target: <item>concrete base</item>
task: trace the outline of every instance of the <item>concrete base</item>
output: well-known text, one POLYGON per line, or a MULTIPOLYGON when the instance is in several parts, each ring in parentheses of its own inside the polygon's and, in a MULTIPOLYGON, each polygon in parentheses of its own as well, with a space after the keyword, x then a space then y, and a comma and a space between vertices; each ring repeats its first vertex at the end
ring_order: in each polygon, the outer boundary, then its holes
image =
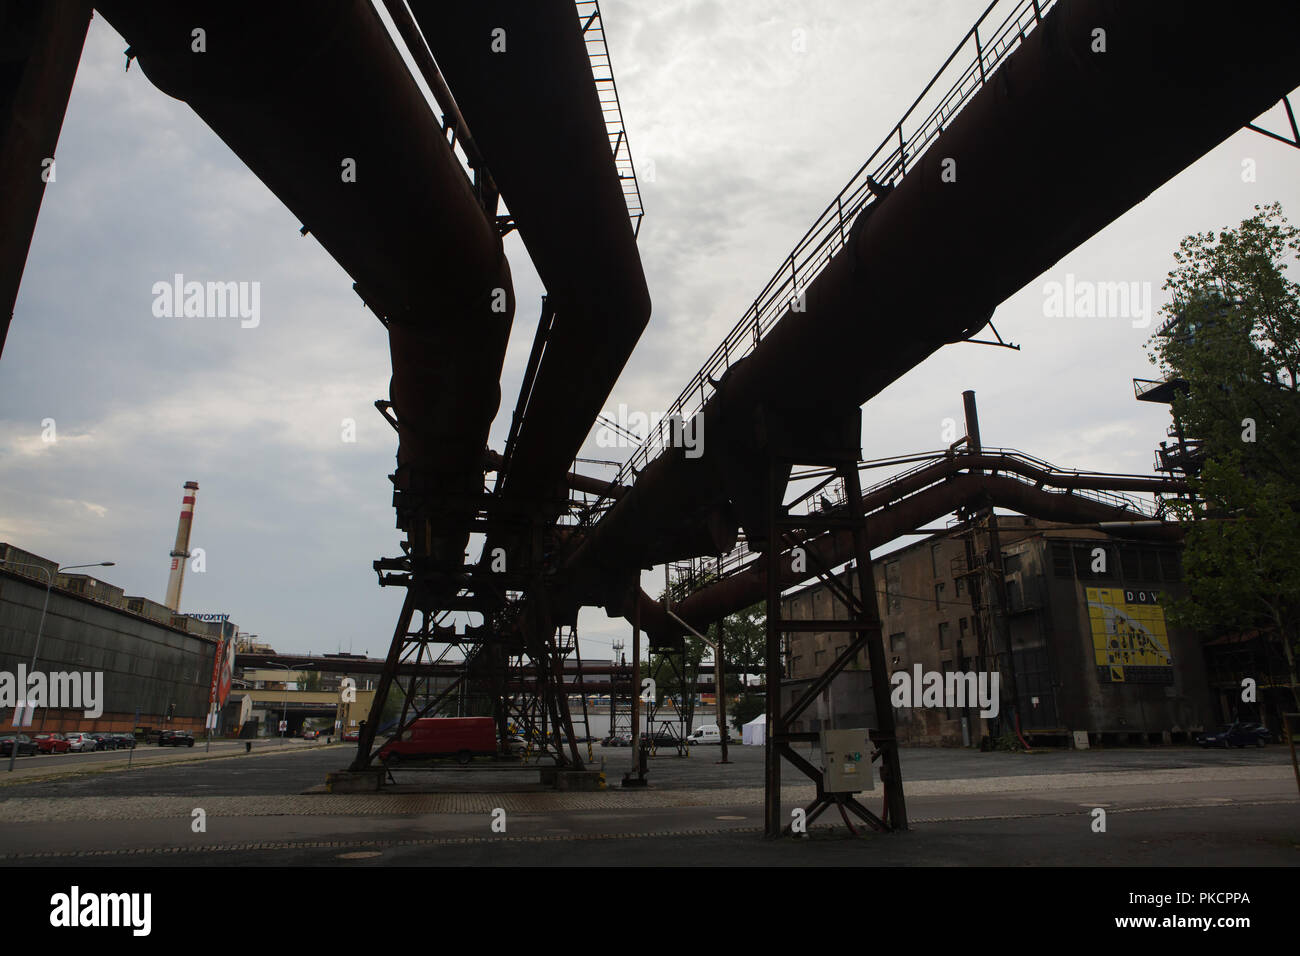
POLYGON ((345 770, 328 773, 326 779, 326 790, 331 793, 352 793, 379 792, 382 788, 386 772, 384 768, 380 767, 357 772, 345 770))
POLYGON ((557 790, 564 791, 580 791, 585 792, 598 791, 605 788, 604 773, 598 770, 556 772, 554 782, 557 790))

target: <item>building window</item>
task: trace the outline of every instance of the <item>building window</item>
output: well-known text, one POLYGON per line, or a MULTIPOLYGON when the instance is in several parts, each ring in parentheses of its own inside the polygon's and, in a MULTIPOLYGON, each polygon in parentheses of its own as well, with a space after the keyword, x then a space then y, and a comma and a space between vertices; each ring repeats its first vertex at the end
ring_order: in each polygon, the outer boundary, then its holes
POLYGON ((1162 579, 1168 582, 1182 581, 1182 577, 1179 554, 1176 550, 1164 549, 1158 552, 1162 579))
POLYGON ((937 543, 931 546, 932 571, 934 579, 941 577, 941 544, 937 543))
POLYGON ((889 643, 890 651, 893 658, 891 662, 892 666, 903 666, 906 661, 906 655, 907 645, 905 633, 890 634, 889 643))
POLYGON ((1147 581, 1161 581, 1159 562, 1159 556, 1157 552, 1149 549, 1143 549, 1140 553, 1143 579, 1147 581))
POLYGON ((898 560, 885 564, 885 579, 888 611, 892 612, 900 610, 902 606, 901 587, 901 568, 898 560))
POLYGON ((945 621, 938 624, 938 647, 945 650, 948 646, 950 623, 945 621))
POLYGON ((935 606, 936 610, 942 610, 943 602, 943 597, 945 586, 942 582, 935 585, 935 606))
POLYGON ((1053 572, 1055 576, 1067 578, 1073 577, 1073 560, 1070 545, 1054 543, 1052 547, 1052 556, 1053 572))
POLYGON ((960 599, 964 596, 965 586, 964 578, 958 577, 955 581, 955 596, 960 599))

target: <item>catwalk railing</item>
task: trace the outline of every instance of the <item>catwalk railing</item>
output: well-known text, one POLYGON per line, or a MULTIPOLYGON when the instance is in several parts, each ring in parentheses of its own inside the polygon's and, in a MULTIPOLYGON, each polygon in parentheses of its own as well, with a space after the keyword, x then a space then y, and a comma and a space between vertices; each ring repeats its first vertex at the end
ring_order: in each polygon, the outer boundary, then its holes
MULTIPOLYGON (((895 126, 803 236, 742 317, 663 416, 659 426, 638 446, 616 475, 615 484, 626 485, 670 443, 673 420, 689 420, 704 406, 726 369, 750 353, 846 243, 849 229, 854 219, 884 190, 900 181, 972 97, 986 83, 997 66, 1038 25, 1057 0, 993 0, 895 126)), ((584 524, 591 524, 611 503, 607 496, 585 514, 584 524)))

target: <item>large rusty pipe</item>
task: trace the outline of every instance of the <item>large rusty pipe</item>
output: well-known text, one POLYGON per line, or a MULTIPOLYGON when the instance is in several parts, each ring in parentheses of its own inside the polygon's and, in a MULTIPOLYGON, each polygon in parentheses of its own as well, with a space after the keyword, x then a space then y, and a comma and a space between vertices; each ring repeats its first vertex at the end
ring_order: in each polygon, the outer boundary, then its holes
MULTIPOLYGON (((123 36, 148 79, 167 94, 186 101, 298 218, 355 282, 362 298, 388 325, 393 368, 391 395, 399 432, 397 488, 427 499, 481 492, 481 454, 500 399, 499 379, 513 313, 513 289, 500 238, 378 15, 368 0, 290 0, 273 4, 224 0, 179 4, 157 0, 104 0, 98 8, 123 36)), ((459 567, 467 538, 452 511, 436 526, 399 509, 398 524, 409 532, 416 555, 459 567)))
MULTIPOLYGON (((943 482, 905 496, 901 488, 888 490, 892 504, 882 501, 883 491, 863 496, 868 547, 874 549, 958 509, 985 501, 1041 520, 1056 522, 1110 522, 1132 517, 1132 512, 1090 499, 1037 488, 1011 476, 956 472, 943 482)), ((768 555, 763 555, 751 567, 705 586, 677 605, 674 611, 691 626, 701 630, 713 622, 764 599, 768 555)), ((834 568, 853 557, 853 540, 850 531, 824 533, 805 542, 808 571, 796 572, 788 550, 780 555, 780 587, 792 587, 808 579, 817 568, 834 568)), ((641 591, 639 599, 642 624, 655 638, 680 633, 682 629, 667 618, 660 604, 641 591)), ((1153 528, 1133 528, 1131 533, 1138 537, 1159 538, 1181 535, 1181 527, 1172 525, 1153 528)), ((970 467, 995 461, 988 455, 974 458, 970 467)), ((1164 482, 1166 491, 1175 491, 1182 487, 1179 483, 1164 482)))
POLYGON ((502 490, 506 494, 549 503, 553 512, 564 502, 563 483, 567 472, 648 321, 651 302, 580 24, 572 2, 511 0, 486 4, 411 0, 410 6, 488 165, 556 312, 502 490))
POLYGON ((699 533, 706 515, 723 534, 742 521, 733 504, 757 493, 753 475, 763 474, 761 414, 766 407, 818 417, 868 400, 944 344, 961 340, 983 326, 997 305, 1300 84, 1300 59, 1294 52, 1300 5, 1257 3, 1236 6, 1228 17, 1214 0, 1063 0, 1001 65, 922 157, 910 157, 907 176, 854 223, 845 247, 806 290, 803 312, 788 311, 746 359, 733 365, 705 407, 704 455, 694 461, 672 448, 650 463, 632 488, 600 521, 572 562, 579 567, 633 566, 710 553, 699 533), (1214 62, 1214 70, 1188 69, 1191 62, 1214 62), (1096 52, 1097 30, 1104 30, 1105 52, 1096 52))

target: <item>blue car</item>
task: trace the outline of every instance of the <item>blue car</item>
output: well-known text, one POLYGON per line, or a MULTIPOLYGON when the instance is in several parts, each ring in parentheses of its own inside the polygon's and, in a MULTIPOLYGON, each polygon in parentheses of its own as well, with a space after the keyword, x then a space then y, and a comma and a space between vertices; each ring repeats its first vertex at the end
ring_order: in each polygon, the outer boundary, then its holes
POLYGON ((1216 747, 1227 748, 1235 746, 1242 748, 1252 744, 1260 748, 1273 740, 1273 733, 1259 723, 1239 721, 1222 727, 1218 732, 1198 735, 1197 742, 1203 748, 1216 747))

